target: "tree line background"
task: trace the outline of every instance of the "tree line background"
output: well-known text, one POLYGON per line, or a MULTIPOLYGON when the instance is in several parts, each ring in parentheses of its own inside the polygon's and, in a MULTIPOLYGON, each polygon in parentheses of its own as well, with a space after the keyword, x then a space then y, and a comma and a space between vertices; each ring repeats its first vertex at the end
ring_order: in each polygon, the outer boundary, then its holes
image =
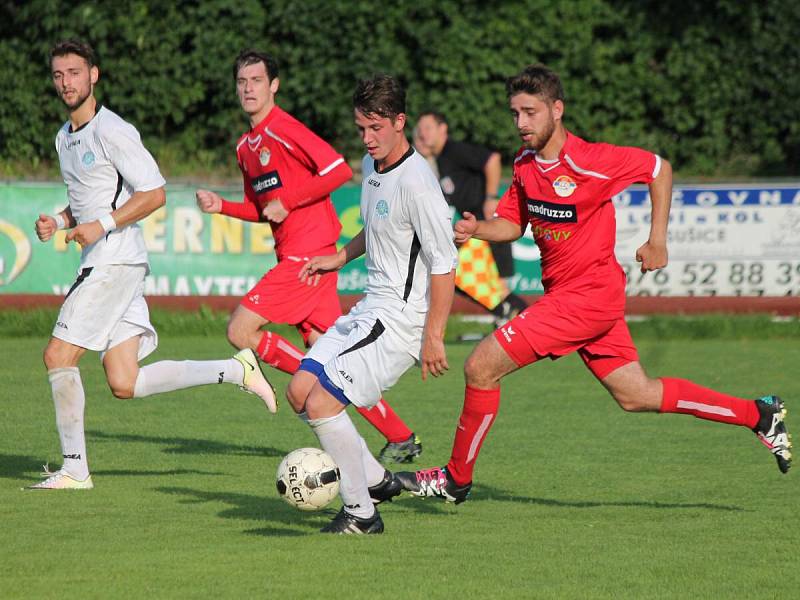
POLYGON ((278 102, 354 161, 363 153, 352 120, 350 98, 357 79, 379 71, 398 75, 407 85, 410 122, 421 109, 436 109, 448 115, 452 136, 492 146, 510 158, 519 145, 507 106, 503 81, 529 63, 541 62, 560 72, 566 90, 566 126, 585 139, 646 147, 670 159, 683 177, 791 176, 800 173, 800 53, 797 40, 800 29, 800 2, 732 0, 685 1, 641 0, 519 0, 374 2, 366 0, 220 0, 16 1, 0 1, 0 176, 23 178, 54 163, 53 137, 66 116, 50 80, 48 53, 54 41, 73 36, 91 41, 100 57, 101 80, 96 92, 101 101, 137 126, 167 175, 236 172, 233 146, 248 124, 236 100, 231 64, 240 49, 251 46, 275 54, 281 67, 278 102))

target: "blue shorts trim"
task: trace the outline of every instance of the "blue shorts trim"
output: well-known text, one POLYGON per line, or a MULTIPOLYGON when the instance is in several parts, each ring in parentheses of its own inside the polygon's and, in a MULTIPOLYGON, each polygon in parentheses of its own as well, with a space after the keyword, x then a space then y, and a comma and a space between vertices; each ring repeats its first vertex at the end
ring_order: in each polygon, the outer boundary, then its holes
POLYGON ((324 370, 322 370, 318 377, 319 382, 322 386, 324 388, 340 402, 346 406, 351 403, 342 390, 332 382, 330 380, 324 370))
POLYGON ((310 373, 320 379, 320 374, 324 372, 324 365, 312 359, 307 358, 303 358, 300 363, 297 371, 305 371, 310 373))

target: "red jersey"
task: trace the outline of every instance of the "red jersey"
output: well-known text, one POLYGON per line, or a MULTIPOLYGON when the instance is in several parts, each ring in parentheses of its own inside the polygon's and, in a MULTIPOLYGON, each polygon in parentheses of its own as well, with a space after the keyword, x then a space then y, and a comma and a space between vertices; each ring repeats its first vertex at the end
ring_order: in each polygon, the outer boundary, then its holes
POLYGON ((530 223, 534 239, 541 252, 542 283, 546 294, 554 292, 572 292, 589 305, 607 310, 624 311, 624 274, 615 257, 616 225, 612 197, 635 182, 650 183, 658 174, 662 162, 657 155, 638 148, 616 146, 604 143, 589 143, 567 132, 567 139, 556 160, 546 161, 542 159, 531 149, 522 148, 515 158, 512 183, 499 203, 497 216, 518 224, 524 229, 530 223))
POLYGON ((259 216, 267 201, 278 198, 290 213, 282 223, 271 223, 277 257, 279 261, 288 256, 304 257, 312 256, 337 243, 341 226, 329 194, 309 204, 294 206, 297 199, 293 193, 315 176, 323 176, 345 163, 344 158, 327 143, 300 122, 276 105, 261 122, 241 137, 237 145, 237 159, 244 179, 245 201, 255 205, 259 216))

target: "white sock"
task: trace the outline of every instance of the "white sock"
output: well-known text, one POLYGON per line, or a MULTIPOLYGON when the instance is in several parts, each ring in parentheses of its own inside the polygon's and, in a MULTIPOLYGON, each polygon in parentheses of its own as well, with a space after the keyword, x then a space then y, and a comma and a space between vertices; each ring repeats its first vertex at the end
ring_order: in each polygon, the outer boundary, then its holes
POLYGON ((232 358, 227 360, 205 361, 160 361, 140 368, 134 388, 134 397, 139 398, 154 394, 167 392, 202 385, 224 383, 230 383, 241 384, 244 374, 243 365, 238 361, 232 358))
POLYGON ((345 410, 334 417, 310 420, 309 424, 319 440, 321 446, 334 460, 337 464, 341 473, 340 494, 347 512, 358 517, 366 518, 373 517, 375 510, 368 491, 362 455, 361 438, 345 410))
POLYGON ((361 450, 362 462, 364 466, 366 483, 370 487, 376 485, 382 481, 386 470, 385 467, 378 462, 369 450, 363 437, 361 437, 361 450))
POLYGON ((84 481, 89 475, 84 430, 84 416, 85 396, 78 367, 67 367, 48 370, 48 376, 51 386, 55 409, 56 423, 60 438, 63 458, 63 464, 62 469, 75 479, 84 481))

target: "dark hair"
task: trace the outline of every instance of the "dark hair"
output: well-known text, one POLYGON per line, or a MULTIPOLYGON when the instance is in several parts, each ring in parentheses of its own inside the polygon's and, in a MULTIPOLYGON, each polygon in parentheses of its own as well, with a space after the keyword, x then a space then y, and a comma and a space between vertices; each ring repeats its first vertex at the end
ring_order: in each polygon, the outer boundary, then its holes
POLYGON ((439 126, 443 124, 448 125, 447 119, 445 115, 437 111, 427 110, 420 113, 417 118, 417 123, 422 118, 428 116, 432 117, 439 126))
POLYGON ((235 60, 233 67, 233 76, 235 81, 238 77, 238 72, 243 67, 263 62, 265 66, 267 77, 270 81, 278 77, 279 70, 277 61, 271 55, 252 49, 246 49, 241 51, 235 60))
POLYGON ((60 57, 72 54, 82 57, 87 63, 90 68, 98 65, 97 56, 93 48, 87 43, 73 39, 67 39, 59 42, 54 45, 50 52, 50 58, 51 62, 54 57, 60 57))
POLYGON ((552 103, 557 100, 564 101, 564 91, 558 75, 544 65, 538 64, 527 66, 518 74, 508 78, 506 82, 506 91, 509 98, 520 93, 526 93, 532 95, 541 96, 544 101, 552 103))
POLYGON ((376 115, 390 119, 393 123, 398 115, 406 113, 406 93, 401 83, 394 77, 383 74, 376 74, 372 78, 360 80, 353 95, 353 107, 358 110, 366 116, 376 115))

